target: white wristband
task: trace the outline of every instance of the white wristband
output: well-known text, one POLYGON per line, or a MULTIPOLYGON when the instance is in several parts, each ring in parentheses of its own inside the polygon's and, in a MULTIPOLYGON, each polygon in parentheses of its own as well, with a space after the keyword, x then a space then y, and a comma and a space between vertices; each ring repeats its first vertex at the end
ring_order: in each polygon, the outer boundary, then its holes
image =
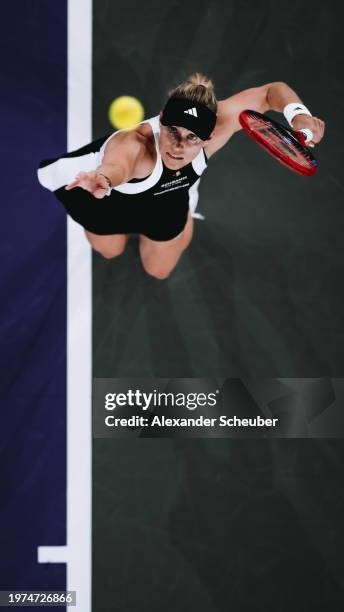
POLYGON ((299 115, 300 114, 305 114, 311 116, 312 116, 311 112, 308 110, 306 106, 301 103, 289 103, 284 107, 283 112, 284 115, 290 126, 292 127, 292 122, 295 116, 299 115))

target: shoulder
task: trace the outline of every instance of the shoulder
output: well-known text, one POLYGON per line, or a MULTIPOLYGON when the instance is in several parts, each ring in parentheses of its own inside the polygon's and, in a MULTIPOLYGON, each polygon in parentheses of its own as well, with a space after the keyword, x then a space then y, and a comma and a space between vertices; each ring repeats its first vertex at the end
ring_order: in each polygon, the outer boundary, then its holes
POLYGON ((139 130, 133 129, 135 130, 122 130, 114 134, 108 141, 105 148, 104 156, 113 155, 120 151, 122 155, 125 151, 132 155, 136 154, 145 147, 145 141, 141 134, 139 130))
POLYGON ((213 137, 208 142, 205 148, 207 156, 210 157, 216 152, 223 147, 234 134, 242 128, 239 122, 239 116, 242 111, 248 108, 263 113, 267 111, 269 107, 267 100, 267 95, 270 83, 260 86, 244 90, 231 96, 224 100, 218 102, 218 107, 217 120, 213 137))
POLYGON ((104 153, 104 159, 105 163, 117 163, 118 160, 125 160, 135 164, 139 160, 152 156, 152 150, 155 146, 154 136, 149 123, 139 124, 136 128, 129 130, 123 130, 116 133, 111 137, 106 145, 104 153))

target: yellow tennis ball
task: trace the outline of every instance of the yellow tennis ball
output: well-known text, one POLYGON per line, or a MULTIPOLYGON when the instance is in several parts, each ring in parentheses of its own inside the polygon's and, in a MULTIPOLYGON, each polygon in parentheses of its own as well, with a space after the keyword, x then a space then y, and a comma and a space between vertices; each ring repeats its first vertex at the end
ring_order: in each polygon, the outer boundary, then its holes
POLYGON ((141 103, 137 98, 130 96, 120 96, 112 102, 109 108, 108 114, 110 122, 115 128, 120 129, 132 127, 144 119, 144 109, 141 103))

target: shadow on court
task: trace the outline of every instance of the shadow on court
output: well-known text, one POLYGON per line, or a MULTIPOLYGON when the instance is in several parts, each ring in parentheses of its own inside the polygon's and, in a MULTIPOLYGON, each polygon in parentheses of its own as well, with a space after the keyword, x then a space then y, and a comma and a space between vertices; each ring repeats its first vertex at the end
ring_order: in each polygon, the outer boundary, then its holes
POLYGON ((326 260, 312 246, 308 253, 285 253, 287 246, 282 243, 272 245, 250 243, 227 228, 213 223, 196 221, 195 235, 192 243, 170 278, 165 281, 156 280, 144 272, 139 259, 137 239, 133 237, 130 241, 125 254, 113 261, 104 261, 96 255, 94 259, 94 372, 95 377, 155 376, 166 377, 255 375, 260 376, 328 376, 331 371, 331 359, 343 353, 343 347, 335 344, 333 325, 336 311, 331 316, 328 290, 333 291, 326 260))

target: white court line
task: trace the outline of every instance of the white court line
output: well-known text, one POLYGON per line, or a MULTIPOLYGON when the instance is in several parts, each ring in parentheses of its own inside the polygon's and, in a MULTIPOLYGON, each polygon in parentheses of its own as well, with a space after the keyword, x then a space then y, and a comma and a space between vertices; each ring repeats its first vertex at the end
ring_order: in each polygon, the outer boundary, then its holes
POLYGON ((68 553, 67 546, 39 546, 38 549, 38 563, 67 563, 67 557, 68 553))
MULTIPOLYGON (((92 336, 92 285, 91 274, 92 270, 91 249, 87 242, 82 228, 68 217, 67 226, 67 547, 38 547, 38 562, 67 562, 67 590, 77 591, 77 605, 75 609, 81 612, 91 612, 92 559, 91 554, 91 499, 92 485, 91 474, 92 432, 91 418, 92 354, 91 340, 92 336)), ((80 147, 92 141, 92 0, 68 0, 68 105, 67 126, 68 152, 80 147)))
MULTIPOLYGON (((80 226, 68 217, 67 237, 68 296, 67 305, 67 406, 68 410, 67 449, 67 539, 68 553, 67 576, 67 590, 75 590, 77 594, 77 609, 81 612, 91 612, 91 588, 92 584, 91 567, 91 494, 92 490, 91 471, 92 432, 91 407, 92 372, 92 266, 91 249, 80 226)), ((68 149, 72 150, 92 141, 92 0, 68 0, 68 149)))

